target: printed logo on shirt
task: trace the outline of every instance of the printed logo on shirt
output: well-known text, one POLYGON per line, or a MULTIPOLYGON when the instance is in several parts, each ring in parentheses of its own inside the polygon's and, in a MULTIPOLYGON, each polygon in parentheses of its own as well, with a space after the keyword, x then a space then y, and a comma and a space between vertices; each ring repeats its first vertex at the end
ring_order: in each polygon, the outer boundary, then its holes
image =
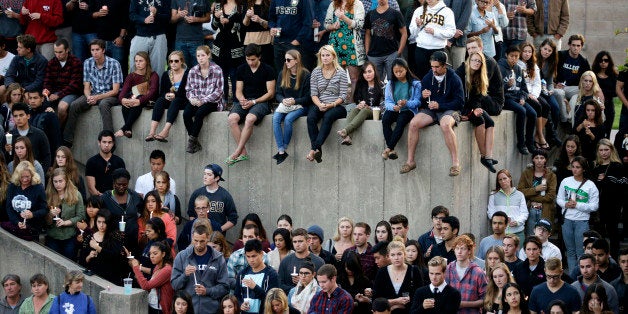
POLYGON ((210 203, 210 207, 209 212, 221 213, 224 212, 224 202, 220 201, 211 201, 210 203))
MULTIPOLYGON (((298 13, 298 8, 295 6, 280 6, 276 7, 276 14, 293 15, 297 15, 298 13)), ((297 3, 298 5, 298 0, 297 3)))
POLYGON ((570 71, 571 71, 572 74, 577 74, 579 70, 580 66, 581 65, 579 65, 564 63, 563 66, 564 69, 570 71))
POLYGON ((428 21, 428 23, 434 23, 439 25, 442 26, 444 25, 445 17, 444 15, 438 14, 426 13, 425 15, 421 16, 422 19, 428 21), (427 18, 424 17, 427 15, 427 18))
POLYGON ((68 302, 67 302, 62 306, 66 314, 73 314, 75 310, 74 309, 74 305, 68 302))
POLYGON ((48 11, 50 11, 50 6, 43 6, 43 10, 47 12, 48 11))
POLYGON ((565 201, 567 201, 571 199, 575 199, 577 203, 578 202, 583 203, 588 203, 589 199, 589 194, 585 191, 581 189, 577 190, 568 186, 564 186, 563 196, 565 201))
POLYGON ((199 264, 201 265, 197 265, 197 270, 201 271, 205 271, 207 269, 208 265, 206 264, 199 264))

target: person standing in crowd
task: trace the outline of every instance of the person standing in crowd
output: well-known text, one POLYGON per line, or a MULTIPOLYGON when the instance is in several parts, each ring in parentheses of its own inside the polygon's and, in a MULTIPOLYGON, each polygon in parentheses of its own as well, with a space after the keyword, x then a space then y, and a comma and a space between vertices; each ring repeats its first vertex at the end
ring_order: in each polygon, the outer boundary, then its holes
POLYGON ((430 284, 419 288, 415 292, 412 299, 412 305, 410 313, 432 313, 451 314, 458 313, 461 303, 461 294, 457 289, 450 285, 445 281, 447 265, 447 259, 438 256, 433 258, 428 262, 429 276, 430 284))
POLYGON ((333 265, 325 264, 317 271, 317 280, 322 290, 315 294, 310 304, 310 307, 307 313, 325 313, 327 312, 341 314, 348 314, 352 313, 354 306, 353 298, 348 292, 340 287, 336 282, 337 276, 337 270, 333 265))
POLYGON ((171 253, 171 247, 164 241, 152 243, 149 250, 150 257, 150 261, 154 266, 150 280, 146 279, 140 270, 142 266, 137 259, 131 259, 129 263, 141 288, 149 292, 148 299, 149 313, 157 313, 170 314, 173 300, 174 291, 170 281, 172 272, 172 267, 173 259, 171 253), (157 298, 154 297, 156 294, 157 298))
POLYGON ((97 313, 96 305, 91 297, 83 292, 82 293, 84 276, 79 270, 72 270, 65 274, 64 283, 64 291, 54 299, 49 313, 52 314, 58 314, 67 313, 66 309, 70 308, 74 309, 74 313, 95 314, 97 313))
POLYGON ((443 241, 436 245, 432 248, 430 258, 432 258, 436 256, 440 256, 446 258, 446 260, 451 261, 455 260, 455 251, 454 253, 455 246, 453 245, 454 241, 458 236, 460 228, 460 223, 458 218, 454 216, 447 216, 441 220, 441 227, 440 236, 443 241))
POLYGON ((53 44, 57 39, 55 32, 56 27, 63 23, 63 9, 61 1, 43 0, 30 0, 24 2, 21 10, 20 23, 26 26, 24 33, 33 36, 37 44, 36 50, 49 61, 54 57, 53 44))
MULTIPOLYGON (((590 99, 585 101, 581 107, 583 110, 583 116, 575 121, 575 125, 574 132, 577 134, 581 141, 582 149, 582 156, 586 158, 589 161, 594 162, 596 155, 598 142, 602 139, 604 139, 604 133, 605 131, 603 123, 603 110, 600 103, 595 99, 590 99)), ((586 80, 585 76, 582 77, 586 80)))
POLYGON ((470 18, 472 11, 473 0, 467 0, 458 1, 450 0, 443 0, 445 4, 453 11, 456 30, 453 38, 448 38, 447 52, 452 63, 451 66, 457 68, 465 61, 465 48, 467 36, 467 28, 470 22, 470 18))
POLYGON ((473 262, 473 254, 475 246, 474 242, 467 235, 462 235, 454 240, 454 247, 456 259, 448 265, 445 274, 445 280, 453 287, 461 292, 461 300, 459 313, 481 313, 484 301, 484 296, 486 292, 486 280, 484 272, 478 265, 473 262))
POLYGON ((575 288, 581 299, 586 300, 586 295, 587 287, 598 284, 605 290, 608 297, 608 301, 609 309, 615 313, 619 313, 619 306, 617 293, 613 287, 608 283, 600 278, 598 274, 598 265, 595 256, 585 253, 578 258, 578 266, 580 270, 580 274, 577 278, 571 285, 575 288))
MULTIPOLYGON (((326 12, 329 6, 329 0, 315 0, 311 6, 318 9, 314 12, 308 3, 304 1, 278 0, 271 0, 270 5, 268 19, 268 26, 270 29, 270 35, 274 37, 273 43, 274 55, 274 67, 276 71, 280 70, 284 62, 284 57, 287 51, 294 49, 298 50, 301 54, 303 58, 302 62, 307 69, 312 69, 315 64, 315 58, 311 53, 314 49, 311 50, 306 48, 313 46, 313 29, 313 24, 318 25, 320 31, 323 32, 324 12, 326 12), (318 18, 314 24, 315 18, 313 12, 318 18)), ((319 37, 319 42, 326 44, 327 40, 319 37)), ((264 62, 270 63, 270 59, 264 62)))
POLYGON ((628 307, 628 291, 627 287, 628 283, 628 249, 623 249, 619 250, 618 257, 619 262, 621 269, 621 275, 611 282, 610 283, 614 288, 618 296, 619 304, 619 309, 620 313, 624 313, 624 312, 628 307))
MULTIPOLYGON (((140 51, 145 51, 149 56, 150 63, 152 69, 157 69, 159 74, 161 74, 161 70, 165 69, 167 54, 167 45, 166 32, 171 19, 171 2, 167 0, 157 0, 153 1, 130 1, 129 16, 130 21, 134 26, 137 34, 131 39, 130 50, 128 56, 134 56, 140 51)), ((129 69, 131 72, 135 71, 135 62, 129 58, 129 69)))
POLYGON ((598 267, 598 276, 603 280, 609 283, 621 275, 621 270, 615 261, 611 261, 612 257, 610 255, 610 247, 608 241, 605 239, 596 239, 592 245, 591 254, 595 256, 598 267))
POLYGON ((242 23, 245 12, 244 5, 238 0, 222 0, 214 5, 214 17, 212 23, 213 28, 219 30, 212 44, 211 51, 211 58, 219 65, 222 70, 224 84, 223 89, 223 102, 227 104, 229 95, 229 81, 231 84, 232 103, 236 101, 236 72, 238 67, 245 63, 245 48, 243 44, 244 36, 244 31, 242 23))
POLYGON ((192 245, 177 254, 174 263, 171 279, 172 286, 174 290, 185 290, 188 294, 192 295, 192 304, 196 313, 208 313, 213 314, 218 313, 220 301, 228 292, 229 287, 226 263, 221 254, 213 249, 208 244, 210 233, 207 227, 202 226, 198 226, 193 230, 192 245))
POLYGON ((549 104, 551 112, 551 118, 546 125, 546 135, 549 140, 549 143, 553 146, 561 146, 562 143, 557 134, 557 128, 561 121, 561 107, 554 96, 555 78, 557 70, 558 56, 558 52, 557 47, 553 40, 547 39, 541 43, 536 55, 537 65, 540 69, 541 89, 540 97, 549 104), (545 86, 543 86, 543 81, 545 81, 545 86))
POLYGON ((223 77, 223 69, 211 60, 210 48, 205 45, 196 48, 196 57, 198 64, 190 69, 185 87, 185 91, 188 103, 187 103, 183 113, 183 118, 188 137, 186 152, 191 153, 195 153, 203 149, 198 139, 203 123, 204 118, 212 112, 223 110, 224 103, 223 84, 227 84, 223 77))
POLYGON ((512 271, 512 273, 517 283, 526 295, 530 295, 533 288, 539 284, 547 281, 544 270, 545 266, 545 260, 541 257, 542 249, 542 243, 536 236, 531 235, 527 237, 523 243, 523 247, 526 258, 522 262, 517 264, 512 271))
POLYGON ((422 6, 418 7, 414 12, 411 19, 409 28, 411 36, 416 38, 415 60, 416 68, 414 72, 420 80, 429 72, 431 64, 430 61, 433 53, 439 51, 443 51, 448 44, 448 40, 452 38, 456 35, 456 22, 453 11, 441 0, 425 0, 422 6))
POLYGON ((288 295, 288 299, 290 306, 298 310, 302 313, 307 313, 313 298, 321 289, 316 280, 316 271, 313 263, 305 260, 299 268, 299 281, 296 286, 291 289, 288 295))
POLYGON ((316 225, 310 225, 307 230, 307 244, 310 252, 319 257, 323 260, 325 264, 334 264, 336 260, 334 255, 330 251, 323 249, 322 245, 324 240, 324 231, 320 226, 316 225))
POLYGON ((25 90, 42 90, 46 68, 48 60, 37 51, 35 38, 31 35, 26 34, 17 36, 17 55, 12 60, 6 72, 4 80, 4 85, 7 86, 15 82, 20 84, 25 90))
POLYGON ((273 243, 275 248, 268 253, 269 265, 278 271, 281 261, 288 255, 294 252, 292 248, 292 244, 291 235, 289 230, 284 228, 278 228, 272 233, 273 239, 273 243))
MULTIPOLYGON (((537 10, 535 0, 525 0, 521 1, 517 0, 504 0, 504 6, 506 7, 507 13, 506 14, 509 20, 508 26, 504 28, 504 44, 506 49, 514 45, 518 46, 525 41, 528 34, 528 30, 527 21, 528 17, 534 15, 537 10)), ((500 57, 505 57, 505 54, 500 57)))
MULTIPOLYGON (((164 170, 166 163, 166 157, 164 152, 158 149, 155 149, 150 153, 149 160, 151 171, 143 175, 139 176, 136 180, 134 187, 135 191, 142 197, 143 197, 149 192, 156 189, 155 178, 156 175, 164 170)), ((169 178, 169 190, 173 195, 176 194, 176 184, 174 179, 169 178)))
POLYGON ((441 205, 436 205, 431 211, 431 220, 432 228, 428 231, 420 236, 418 240, 420 246, 423 251, 425 260, 428 261, 427 259, 431 254, 432 249, 438 244, 442 242, 443 240, 440 233, 442 228, 442 221, 444 218, 449 216, 449 209, 441 205))
POLYGON ((581 75, 579 84, 578 85, 578 93, 569 99, 570 113, 570 119, 574 128, 578 123, 584 119, 586 119, 585 108, 584 103, 590 100, 596 100, 601 108, 604 106, 604 95, 597 81, 596 74, 592 71, 586 71, 581 75))
POLYGON ((203 45, 203 31, 202 24, 211 21, 211 9, 209 1, 195 1, 191 3, 189 0, 173 0, 170 5, 171 14, 170 15, 170 22, 176 25, 176 39, 174 43, 174 50, 181 52, 180 61, 187 60, 190 68, 196 65, 196 51, 197 47, 203 45))
MULTIPOLYGON (((166 142, 171 128, 178 116, 179 111, 187 106, 188 102, 186 95, 186 88, 189 71, 189 67, 187 65, 182 51, 174 51, 169 54, 168 59, 169 68, 161 75, 160 93, 160 97, 156 100, 152 116, 149 133, 145 140, 148 142, 155 140, 162 142, 166 142), (168 110, 166 122, 161 132, 155 134, 160 121, 166 109, 168 110)), ((194 55, 191 60, 196 60, 196 55, 194 55)))
POLYGON ((573 96, 578 94, 580 78, 583 73, 591 69, 588 60, 580 54, 585 43, 585 39, 583 35, 579 34, 570 35, 568 42, 569 48, 558 52, 558 58, 556 78, 555 83, 554 94, 561 108, 561 121, 566 123, 570 116, 570 112, 575 108, 569 108, 568 102, 573 96))
POLYGON ((314 263, 316 272, 325 263, 324 260, 308 250, 307 238, 308 232, 302 228, 297 228, 292 231, 292 241, 295 252, 287 256, 281 261, 278 272, 279 278, 279 287, 288 292, 299 282, 299 276, 297 271, 303 263, 308 261, 314 263))
POLYGON ((527 101, 529 93, 524 78, 524 73, 517 63, 521 55, 521 51, 518 46, 513 45, 506 48, 506 56, 498 61, 498 63, 502 76, 505 98, 504 109, 514 112, 516 117, 516 126, 515 126, 517 141, 517 149, 523 155, 528 155, 530 151, 535 151, 534 140, 534 134, 536 126, 537 112, 527 101))
POLYGON ((487 253, 492 247, 497 246, 502 247, 504 238, 506 234, 505 232, 509 219, 508 215, 502 211, 497 211, 490 217, 490 221, 493 233, 494 234, 489 235, 481 240, 477 250, 477 256, 481 257, 485 257, 487 253))
POLYGON ((514 279, 508 267, 497 258, 497 262, 493 266, 489 266, 489 254, 494 254, 498 256, 500 251, 499 250, 500 246, 495 246, 491 248, 491 252, 487 254, 486 277, 488 283, 482 309, 487 313, 497 313, 504 308, 505 304, 502 302, 503 298, 502 295, 504 286, 509 283, 514 283, 514 279))
MULTIPOLYGON (((98 38, 105 41, 105 53, 113 59, 118 60, 124 70, 124 73, 128 73, 128 64, 125 60, 129 57, 125 50, 128 45, 128 30, 130 26, 129 3, 124 0, 94 0, 91 5, 97 10, 91 15, 94 17, 95 31, 98 38)), ((164 68, 159 68, 153 67, 158 70, 164 68)))
POLYGON ((384 88, 384 111, 382 119, 382 126, 386 147, 381 156, 385 160, 390 159, 395 161, 398 157, 398 153, 394 150, 402 136, 406 126, 414 117, 418 111, 420 104, 421 81, 413 74, 409 67, 407 62, 402 58, 397 58, 393 61, 392 70, 393 74, 384 88), (392 128, 393 122, 396 126, 392 128))
POLYGON ((124 136, 128 138, 132 138, 132 126, 139 117, 142 111, 143 107, 147 106, 149 102, 153 101, 157 98, 159 87, 159 75, 153 70, 148 53, 144 51, 138 51, 134 56, 134 71, 125 78, 123 86, 118 96, 118 100, 122 106, 121 110, 124 122, 124 125, 114 134, 117 138, 124 136))
POLYGON ((8 274, 3 277, 2 282, 3 287, 5 296, 0 301, 0 312, 8 314, 17 314, 21 306, 26 299, 21 293, 21 279, 18 275, 12 274, 8 274))
MULTIPOLYGON (((549 258, 554 257, 562 260, 562 253, 558 247, 554 244, 549 241, 550 236, 552 233, 552 225, 547 219, 543 218, 534 223, 534 230, 533 234, 540 242, 542 246, 541 248, 542 250, 541 255, 545 261, 549 259, 549 258)), ((526 253, 523 248, 518 252, 518 256, 521 260, 526 258, 526 253)))
POLYGON ((546 140, 543 132, 548 121, 550 106, 544 99, 540 97, 542 91, 542 87, 540 71, 536 61, 535 49, 532 43, 527 42, 520 45, 521 52, 519 61, 517 61, 517 65, 522 69, 526 86, 529 93, 527 97, 526 102, 537 112, 536 127, 536 132, 534 136, 534 143, 536 148, 547 150, 551 148, 549 144, 546 140))
POLYGON ((536 9, 533 14, 527 16, 527 26, 528 32, 533 38, 534 46, 538 47, 542 46, 542 42, 548 39, 555 43, 559 51, 561 47, 561 40, 567 32, 570 23, 569 0, 548 1, 540 0, 535 0, 536 9))
POLYGON ((605 119, 604 123, 605 133, 605 138, 609 139, 616 113, 615 111, 613 99, 617 96, 616 90, 616 86, 618 73, 611 55, 608 51, 603 50, 598 53, 595 58, 592 65, 592 70, 595 74, 598 84, 604 95, 604 111, 605 119))
POLYGON ((581 156, 576 156, 571 163, 572 172, 573 176, 563 179, 557 192, 556 202, 563 210, 564 223, 562 227, 562 233, 565 243, 567 260, 570 270, 576 267, 578 258, 584 253, 582 245, 583 239, 583 233, 588 229, 590 213, 598 210, 599 206, 599 192, 594 183, 589 179, 589 169, 587 160, 581 156))
MULTIPOLYGON (((310 84, 311 88, 311 96, 314 106, 310 106, 308 113, 307 120, 308 132, 311 144, 311 148, 306 158, 311 162, 315 160, 318 163, 322 162, 322 146, 331 131, 333 122, 346 117, 347 113, 344 105, 349 98, 349 85, 346 71, 340 66, 338 56, 331 44, 321 47, 318 53, 318 66, 312 71, 310 84), (320 130, 317 124, 322 118, 320 130)), ((343 12, 344 19, 346 17, 343 12)))
POLYGON ((111 108, 119 104, 117 97, 123 82, 123 77, 122 70, 118 61, 105 55, 105 49, 106 41, 99 39, 95 39, 90 44, 90 48, 92 57, 86 60, 83 65, 83 95, 71 103, 64 133, 64 145, 71 148, 73 143, 76 124, 80 113, 87 111, 93 106, 98 106, 100 112, 102 123, 102 130, 113 131, 113 121, 111 108))
POLYGON ((286 149, 291 140, 293 131, 293 124, 298 118, 307 114, 311 101, 310 73, 304 66, 302 62, 302 56, 299 51, 295 49, 290 49, 285 54, 285 60, 282 71, 278 75, 275 87, 275 98, 280 104, 275 111, 273 115, 273 131, 278 150, 278 153, 273 156, 277 164, 281 164, 288 156, 286 149), (281 125, 283 121, 283 129, 281 125))
POLYGON ((533 152, 532 157, 532 167, 526 167, 521 174, 517 188, 525 196, 527 207, 529 212, 527 222, 526 234, 530 235, 534 233, 533 227, 539 220, 543 218, 553 223, 555 216, 555 203, 557 184, 556 174, 547 166, 548 159, 548 155, 545 150, 539 149, 533 152))
POLYGON ((265 116, 271 113, 270 108, 270 102, 274 99, 276 80, 276 76, 272 67, 265 63, 261 62, 262 50, 257 44, 249 44, 245 50, 246 64, 240 65, 236 71, 236 89, 235 96, 236 100, 228 117, 228 122, 231 134, 235 141, 236 147, 234 151, 224 162, 229 166, 231 166, 238 162, 249 160, 249 156, 245 146, 253 132, 253 127, 260 124, 265 116), (239 124, 244 124, 241 130, 239 124))
POLYGON ((364 275, 372 281, 374 280, 377 273, 377 267, 375 263, 371 244, 367 241, 371 233, 371 228, 366 222, 357 222, 353 229, 353 238, 355 245, 347 249, 343 252, 343 256, 341 260, 345 260, 346 255, 350 252, 355 252, 359 260, 364 275))
POLYGON ((416 169, 415 154, 419 139, 419 130, 429 126, 435 123, 439 125, 443 134, 445 142, 450 154, 452 165, 449 170, 449 176, 458 176, 461 171, 460 162, 458 158, 458 150, 456 134, 453 129, 460 121, 460 110, 462 110, 464 105, 464 95, 463 86, 461 80, 449 66, 447 55, 443 51, 438 51, 433 53, 430 59, 431 71, 423 77, 421 85, 423 89, 419 112, 412 120, 408 132, 408 157, 406 162, 401 168, 400 173, 403 174, 416 169))
POLYGON ((278 287, 278 276, 276 271, 272 267, 265 264, 264 259, 266 256, 262 247, 262 242, 258 239, 253 239, 246 242, 243 249, 246 259, 247 264, 235 277, 235 286, 234 293, 241 305, 242 312, 251 313, 264 313, 265 306, 264 301, 267 295, 271 293, 270 290, 278 287))
POLYGON ((53 301, 56 296, 54 294, 50 294, 49 282, 46 276, 40 273, 37 273, 30 278, 31 291, 33 295, 25 299, 21 306, 19 306, 19 314, 42 313, 40 314, 50 313, 50 309, 53 301))
POLYGON ((210 220, 218 223, 221 227, 219 231, 224 234, 236 224, 238 219, 238 214, 231 194, 225 189, 219 185, 219 181, 225 181, 222 176, 223 172, 222 168, 216 164, 209 164, 204 168, 203 181, 204 186, 194 191, 190 197, 187 212, 188 216, 195 216, 195 201, 198 195, 205 195, 210 201, 209 216, 210 220))
POLYGON ((402 55, 406 45, 408 34, 403 17, 400 11, 396 10, 389 6, 389 0, 377 0, 377 7, 373 10, 370 8, 365 8, 368 12, 365 19, 364 29, 365 31, 365 53, 370 61, 374 64, 378 74, 383 78, 391 80, 393 76, 392 71, 394 60, 402 55))
POLYGON ((508 267, 511 271, 515 269, 516 265, 522 262, 518 257, 518 251, 520 242, 519 237, 513 234, 506 234, 504 237, 503 242, 504 258, 504 262, 508 267))
POLYGON ((58 132, 60 132, 66 121, 70 104, 79 97, 82 92, 82 84, 83 80, 82 63, 81 59, 70 53, 70 47, 68 41, 64 39, 60 39, 55 42, 54 49, 55 57, 48 61, 46 72, 43 83, 43 90, 49 104, 57 108, 57 114, 62 127, 58 132))
POLYGON ((354 222, 351 218, 345 217, 338 218, 337 229, 334 236, 326 241, 323 246, 324 250, 330 252, 334 258, 334 264, 340 262, 343 254, 346 250, 354 245, 353 231, 354 227, 354 222))
POLYGON ((529 298, 529 307, 531 313, 543 313, 549 308, 549 304, 554 300, 562 300, 566 305, 569 311, 563 314, 578 312, 581 304, 578 293, 574 287, 563 281, 563 270, 561 261, 557 258, 550 258, 545 262, 544 273, 547 281, 534 287, 529 298))
POLYGON ((86 163, 85 170, 85 175, 88 191, 92 195, 96 195, 101 196, 104 192, 113 188, 113 181, 112 174, 114 170, 126 167, 124 160, 118 156, 113 154, 113 148, 115 144, 115 139, 112 131, 100 131, 98 138, 99 153, 89 158, 86 163))

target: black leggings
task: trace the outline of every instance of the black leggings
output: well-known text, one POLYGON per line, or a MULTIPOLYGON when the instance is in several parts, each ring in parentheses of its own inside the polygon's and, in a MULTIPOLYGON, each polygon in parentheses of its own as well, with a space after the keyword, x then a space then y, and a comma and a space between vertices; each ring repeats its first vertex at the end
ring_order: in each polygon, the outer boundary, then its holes
POLYGON ((142 104, 138 106, 133 107, 127 108, 129 107, 122 106, 122 113, 124 121, 125 122, 121 129, 124 131, 131 131, 133 125, 137 120, 140 116, 143 108, 142 104))
POLYGON ((307 122, 308 132, 311 143, 311 149, 314 150, 320 149, 331 131, 332 125, 336 120, 344 118, 347 116, 347 112, 344 106, 336 106, 322 113, 316 105, 313 105, 309 107, 307 118, 307 122), (320 131, 317 124, 322 119, 320 131))
POLYGON ((189 136, 197 137, 202 127, 204 118, 210 113, 217 111, 218 106, 217 103, 208 102, 203 104, 200 106, 194 106, 189 103, 185 107, 183 115, 184 123, 189 136))
POLYGON ((153 109, 152 117, 152 121, 160 121, 166 109, 168 109, 166 121, 173 124, 176 120, 178 116, 179 110, 184 109, 188 102, 186 98, 175 97, 171 102, 167 100, 163 96, 158 98, 153 109))
POLYGON ((400 112, 396 112, 392 110, 386 110, 382 118, 382 124, 383 132, 387 148, 393 150, 402 136, 405 128, 414 116, 413 112, 409 110, 404 110, 400 112), (392 124, 396 123, 394 130, 393 131, 392 124))
POLYGON ((537 118, 543 118, 547 119, 549 117, 551 110, 550 106, 547 102, 546 100, 541 97, 539 97, 535 100, 529 98, 525 101, 533 107, 537 114, 537 118))

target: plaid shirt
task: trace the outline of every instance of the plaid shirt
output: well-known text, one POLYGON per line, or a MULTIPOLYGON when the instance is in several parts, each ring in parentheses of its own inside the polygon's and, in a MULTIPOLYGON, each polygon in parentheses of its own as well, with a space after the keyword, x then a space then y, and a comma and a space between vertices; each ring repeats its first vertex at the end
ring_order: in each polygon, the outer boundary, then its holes
POLYGON ((46 70, 46 74, 44 80, 44 89, 48 89, 50 92, 58 95, 60 99, 70 94, 81 95, 83 90, 82 85, 83 80, 82 63, 78 58, 73 55, 69 54, 67 58, 65 66, 62 67, 60 61, 55 57, 49 61, 46 70))
POLYGON ((363 269, 364 275, 372 281, 374 280, 378 269, 375 260, 372 250, 372 247, 370 243, 367 243, 367 250, 363 253, 359 253, 355 245, 344 251, 342 260, 345 260, 345 254, 351 251, 355 252, 358 256, 363 269))
MULTIPOLYGON (((514 18, 510 20, 508 26, 503 29, 504 39, 509 40, 526 40, 527 36, 527 15, 520 13, 515 13, 514 18)), ((526 8, 529 9, 537 10, 536 3, 534 0, 504 0, 504 5, 507 11, 505 12, 510 12, 514 11, 517 5, 525 5, 526 8)))
POLYGON ((83 67, 83 81, 91 84, 91 95, 97 95, 112 91, 114 83, 123 84, 123 76, 120 64, 118 61, 112 58, 105 56, 104 66, 99 69, 96 64, 95 60, 92 56, 85 61, 83 67))
POLYGON ((339 287, 336 288, 329 297, 326 292, 322 290, 315 294, 311 301, 308 313, 317 314, 348 314, 352 313, 354 305, 354 301, 351 295, 346 291, 339 287))
MULTIPOLYGON (((244 248, 240 248, 242 249, 237 250, 231 254, 227 262, 228 277, 232 278, 236 278, 236 275, 240 273, 240 272, 249 265, 246 259, 244 248)), ((270 267, 270 261, 267 254, 263 252, 263 260, 266 265, 270 267)))
POLYGON ((194 66, 189 72, 186 87, 186 95, 188 99, 199 99, 202 104, 210 102, 218 104, 218 111, 223 110, 223 75, 222 70, 218 65, 211 61, 209 68, 208 76, 204 78, 201 73, 201 70, 199 65, 194 66))
MULTIPOLYGON (((457 261, 454 261, 448 264, 445 275, 445 281, 451 286, 460 292, 462 301, 470 301, 483 300, 486 292, 486 280, 484 272, 477 264, 471 262, 466 270, 462 280, 459 279, 456 269, 457 261)), ((462 308, 457 312, 460 314, 470 314, 481 313, 481 307, 476 308, 462 308)))

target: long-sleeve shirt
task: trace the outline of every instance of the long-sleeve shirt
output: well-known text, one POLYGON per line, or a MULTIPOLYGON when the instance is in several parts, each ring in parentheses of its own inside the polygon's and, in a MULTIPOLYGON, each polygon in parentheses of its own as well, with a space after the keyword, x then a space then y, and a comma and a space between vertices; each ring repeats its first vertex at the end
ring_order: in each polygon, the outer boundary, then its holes
POLYGON ((167 0, 130 0, 129 17, 131 21, 135 26, 137 32, 136 36, 147 37, 165 34, 170 23, 171 13, 171 2, 167 0), (149 24, 145 24, 145 19, 150 15, 149 7, 153 5, 156 9, 156 13, 154 16, 154 22, 149 24))
POLYGON ((61 1, 55 0, 26 0, 23 5, 31 13, 40 13, 40 18, 32 20, 29 15, 20 15, 20 23, 27 25, 24 33, 29 34, 34 36, 37 44, 39 45, 56 41, 57 37, 55 34, 56 27, 63 23, 63 9, 61 1))
POLYGON ((218 104, 218 110, 221 111, 223 107, 223 103, 222 101, 224 92, 223 87, 224 83, 222 69, 215 63, 211 62, 209 68, 207 77, 203 77, 201 73, 200 65, 196 65, 189 71, 186 86, 186 95, 188 99, 196 99, 200 100, 202 104, 209 103, 209 102, 218 104))
MULTIPOLYGON (((279 0, 271 0, 268 19, 268 28, 282 28, 281 36, 275 38, 275 43, 283 42, 288 43, 297 40, 300 44, 313 42, 312 23, 312 9, 307 1, 279 0)), ((319 20, 321 24, 324 22, 319 20)))
MULTIPOLYGON (((471 262, 460 279, 456 270, 458 262, 454 261, 447 265, 445 276, 445 281, 454 288, 460 292, 461 296, 461 301, 471 301, 482 300, 486 292, 486 288, 487 284, 484 272, 477 264, 471 262)), ((481 307, 476 308, 460 308, 458 313, 462 314, 467 313, 481 313, 481 307)))
POLYGON ((43 83, 43 88, 49 90, 51 94, 57 94, 60 99, 70 94, 77 95, 81 95, 83 90, 83 68, 82 63, 78 58, 73 55, 69 55, 63 68, 57 58, 50 59, 47 64, 45 77, 43 83))
MULTIPOLYGON (((401 110, 407 109, 411 111, 415 114, 418 112, 418 108, 420 104, 421 90, 421 82, 418 80, 413 80, 411 83, 412 85, 409 97, 405 106, 401 110)), ((387 84, 385 88, 385 106, 386 110, 393 110, 393 108, 396 104, 396 99, 399 99, 394 94, 393 82, 391 79, 387 84)), ((400 81, 394 81, 398 84, 400 81)))
POLYGON ((506 194, 502 189, 489 196, 488 207, 487 212, 489 219, 498 211, 502 211, 506 213, 511 221, 517 222, 516 226, 508 226, 506 232, 511 233, 515 233, 523 231, 527 219, 529 214, 527 207, 525 196, 519 191, 513 188, 510 194, 506 194))
POLYGON ((311 301, 309 311, 308 309, 308 314, 349 314, 353 312, 354 302, 351 295, 340 287, 337 287, 330 295, 326 292, 321 290, 315 295, 311 301))
POLYGON ((598 210, 599 204, 599 193, 597 188, 591 180, 587 180, 583 185, 572 176, 562 181, 557 192, 556 202, 565 212, 564 218, 567 219, 577 221, 589 221, 590 213, 598 210), (573 198, 572 195, 575 195, 576 203, 576 208, 566 208, 565 205, 569 200, 573 198))
POLYGON ((441 1, 440 1, 432 7, 427 7, 426 18, 423 14, 423 7, 418 7, 414 12, 412 16, 409 28, 410 34, 416 38, 416 45, 421 48, 428 49, 443 49, 447 44, 447 40, 451 38, 455 35, 456 27, 456 23, 453 11, 449 8, 441 1), (416 22, 417 18, 421 18, 428 24, 423 24, 422 26, 418 26, 416 22), (434 32, 431 34, 427 33, 426 28, 428 27, 433 28, 434 32))
POLYGON ((164 314, 170 314, 172 309, 172 304, 174 295, 174 291, 170 281, 172 272, 172 265, 166 264, 161 268, 155 267, 151 279, 147 280, 142 273, 139 266, 139 265, 132 268, 136 279, 142 289, 149 291, 152 289, 158 289, 159 303, 164 314))
MULTIPOLYGON (((146 93, 141 95, 136 99, 140 99, 140 106, 146 105, 149 101, 157 99, 159 84, 159 78, 157 73, 153 71, 148 82, 148 89, 146 93)), ((145 77, 136 73, 130 73, 127 77, 121 90, 118 97, 121 102, 123 98, 131 98, 132 94, 132 88, 137 85, 145 82, 145 77)))
POLYGON ((47 64, 47 60, 39 53, 35 52, 30 60, 27 62, 26 58, 21 56, 15 56, 12 60, 6 72, 4 85, 8 86, 12 83, 17 82, 26 90, 42 90, 47 64))
POLYGON ((63 240, 69 239, 75 235, 75 229, 76 223, 80 221, 85 220, 85 207, 83 204, 83 199, 81 195, 78 191, 74 191, 76 192, 78 198, 77 203, 70 205, 64 200, 60 206, 61 210, 59 216, 63 221, 68 220, 72 221, 72 226, 56 227, 56 222, 51 216, 47 221, 49 228, 47 232, 48 236, 54 239, 63 240))
POLYGON ((348 96, 348 83, 346 70, 340 69, 336 69, 336 71, 330 79, 326 79, 323 75, 322 68, 318 67, 312 71, 310 82, 311 90, 311 96, 317 96, 322 103, 330 103, 335 101, 340 98, 344 103, 348 96))
POLYGON ((448 41, 452 42, 453 46, 460 47, 465 47, 466 41, 466 34, 465 30, 469 22, 472 9, 473 0, 444 0, 445 5, 447 5, 453 12, 457 31, 458 30, 463 31, 463 35, 457 38, 452 38, 448 41))
MULTIPOLYGON (((449 110, 459 111, 463 109, 464 105, 464 93, 461 80, 455 72, 451 68, 447 68, 447 71, 445 77, 442 82, 438 82, 431 70, 426 74, 422 80, 421 85, 423 90, 427 89, 431 91, 431 95, 429 100, 438 102, 439 108, 433 111, 442 112, 449 110)), ((422 98, 422 104, 418 106, 421 109, 428 109, 428 98, 422 98)))
POLYGON ((310 74, 306 70, 302 75, 302 81, 299 85, 298 89, 291 88, 296 84, 296 78, 290 78, 290 85, 292 87, 286 88, 282 87, 282 76, 283 72, 280 72, 277 79, 275 97, 278 102, 282 102, 284 98, 294 98, 296 104, 304 106, 308 106, 311 102, 310 89, 310 74))
MULTIPOLYGON (((523 13, 515 12, 515 16, 511 19, 508 26, 504 28, 504 38, 507 40, 526 40, 527 36, 527 16, 523 13)), ((516 6, 522 5, 527 9, 533 9, 535 12, 537 9, 536 4, 534 0, 504 0, 504 5, 506 8, 507 12, 512 12, 516 10, 516 6)))

